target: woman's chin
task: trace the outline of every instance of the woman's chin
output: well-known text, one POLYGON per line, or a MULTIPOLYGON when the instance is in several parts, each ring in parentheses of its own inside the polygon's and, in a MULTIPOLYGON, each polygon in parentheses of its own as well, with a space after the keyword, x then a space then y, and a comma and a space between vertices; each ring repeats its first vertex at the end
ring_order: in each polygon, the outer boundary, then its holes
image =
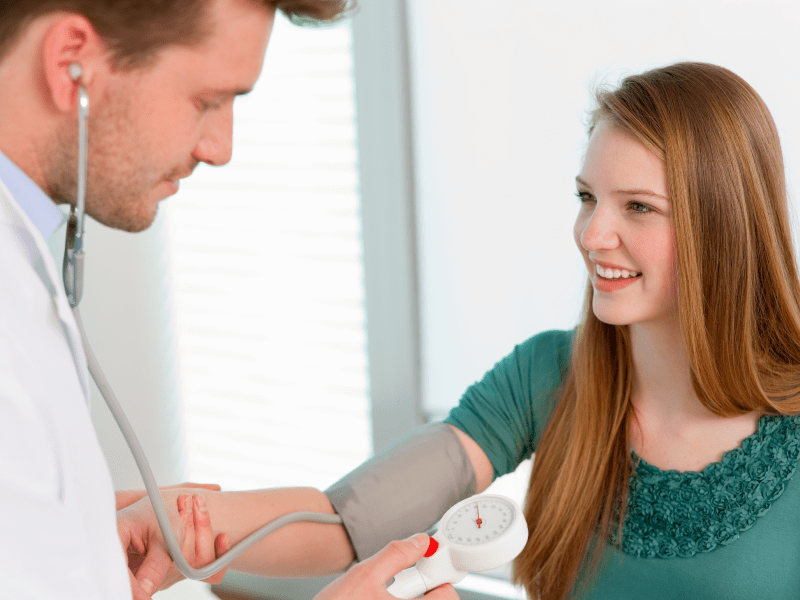
POLYGON ((630 312, 621 310, 618 308, 613 308, 602 306, 597 306, 596 303, 593 307, 593 313, 598 320, 608 325, 621 326, 628 325, 632 323, 630 312))

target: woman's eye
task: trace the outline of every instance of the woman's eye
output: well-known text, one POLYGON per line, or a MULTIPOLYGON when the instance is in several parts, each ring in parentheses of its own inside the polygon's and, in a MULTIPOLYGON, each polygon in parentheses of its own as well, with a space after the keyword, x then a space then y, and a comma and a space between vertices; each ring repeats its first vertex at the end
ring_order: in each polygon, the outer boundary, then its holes
POLYGON ((637 202, 631 202, 630 205, 631 210, 636 213, 647 213, 653 211, 650 207, 644 204, 637 202))
POLYGON ((594 201, 595 199, 590 193, 586 192, 576 192, 576 196, 582 203, 594 201))

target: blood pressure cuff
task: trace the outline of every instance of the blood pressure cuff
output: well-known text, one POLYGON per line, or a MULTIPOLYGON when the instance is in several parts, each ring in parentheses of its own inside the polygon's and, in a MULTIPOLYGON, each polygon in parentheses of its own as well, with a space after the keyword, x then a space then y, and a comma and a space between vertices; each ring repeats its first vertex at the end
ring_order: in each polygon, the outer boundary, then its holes
POLYGON ((471 461, 454 431, 443 422, 420 427, 398 442, 382 451, 331 486, 324 492, 343 522, 360 562, 379 551, 389 542, 428 530, 451 506, 475 493, 476 481, 471 461))

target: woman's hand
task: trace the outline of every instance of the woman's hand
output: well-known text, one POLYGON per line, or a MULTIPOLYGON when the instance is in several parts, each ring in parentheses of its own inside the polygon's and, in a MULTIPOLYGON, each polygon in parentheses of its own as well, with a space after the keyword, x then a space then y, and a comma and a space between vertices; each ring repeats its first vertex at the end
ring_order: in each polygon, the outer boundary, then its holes
MULTIPOLYGON (((148 600, 156 590, 165 589, 184 578, 176 568, 165 543, 148 498, 144 498, 118 511, 118 531, 123 547, 127 554, 130 578, 134 600, 148 600)), ((203 497, 186 488, 180 489, 172 488, 161 492, 172 526, 187 562, 194 568, 205 566, 226 552, 231 547, 227 534, 215 534, 211 525, 211 519, 203 497)), ((218 584, 222 580, 226 568, 205 581, 218 584)))
MULTIPOLYGON (((428 548, 429 538, 426 534, 419 534, 407 540, 392 542, 377 554, 351 568, 347 573, 326 586, 313 600, 397 600, 385 590, 387 581, 403 570, 412 566, 423 556, 428 548)), ((444 584, 427 593, 424 597, 428 600, 458 600, 458 596, 451 584, 444 584)))

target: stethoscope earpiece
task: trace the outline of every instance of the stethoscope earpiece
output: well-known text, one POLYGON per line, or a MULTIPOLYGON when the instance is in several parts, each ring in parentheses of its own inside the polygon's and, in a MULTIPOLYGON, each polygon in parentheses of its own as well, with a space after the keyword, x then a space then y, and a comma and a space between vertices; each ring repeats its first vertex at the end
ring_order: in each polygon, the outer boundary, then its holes
POLYGON ((68 72, 71 79, 76 82, 81 78, 82 74, 82 69, 79 63, 71 63, 68 68, 68 72))

